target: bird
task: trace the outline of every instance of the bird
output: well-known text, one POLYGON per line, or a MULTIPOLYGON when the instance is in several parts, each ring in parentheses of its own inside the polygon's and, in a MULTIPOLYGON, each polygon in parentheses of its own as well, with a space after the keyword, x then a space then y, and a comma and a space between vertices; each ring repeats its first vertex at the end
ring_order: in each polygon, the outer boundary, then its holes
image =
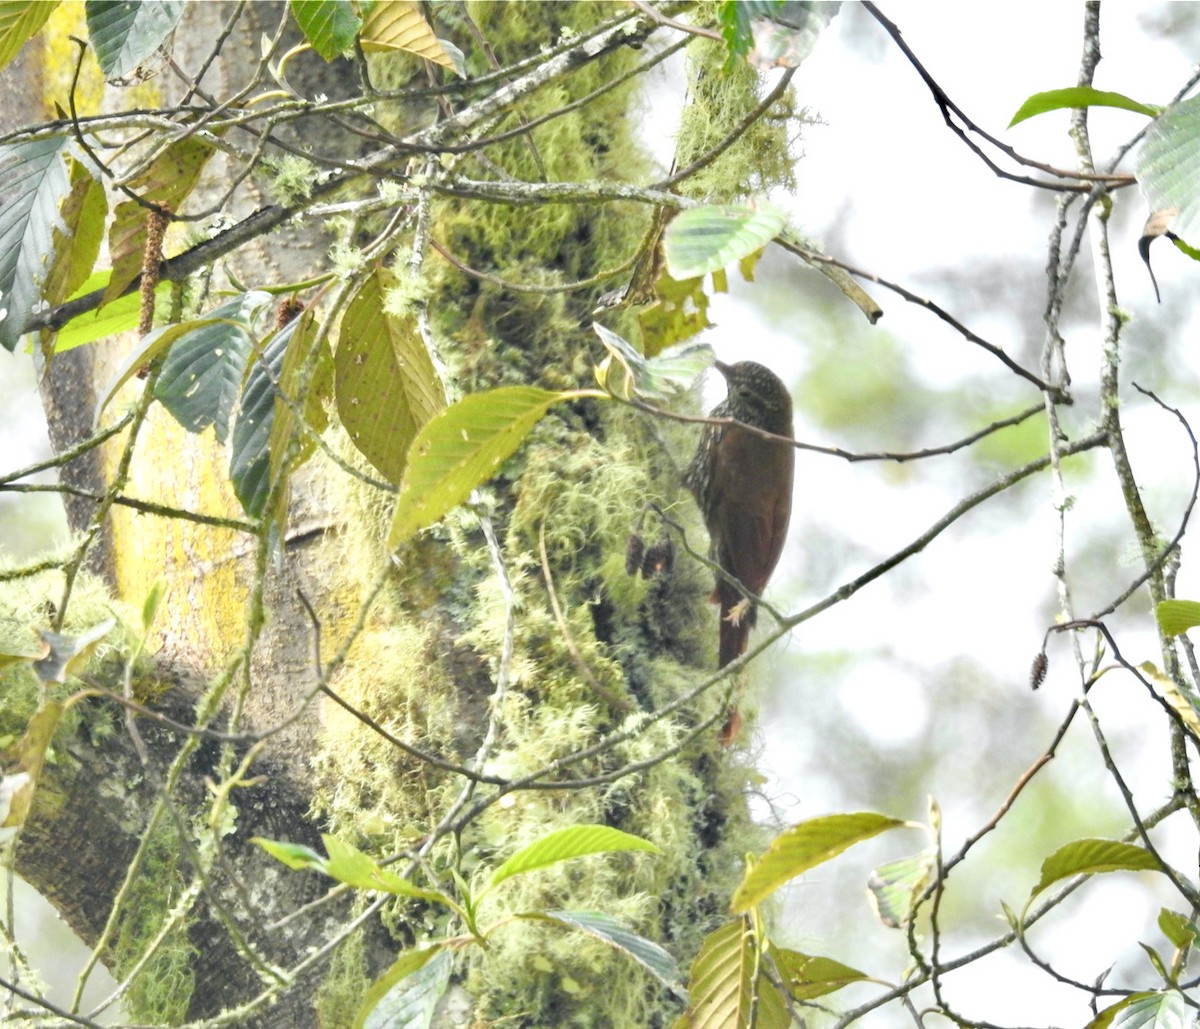
MULTIPOLYGON (((732 419, 742 425, 707 424, 683 480, 697 501, 709 534, 712 558, 720 570, 711 599, 720 606, 718 668, 723 668, 745 652, 756 615, 754 598, 762 595, 783 551, 791 511, 795 449, 785 442, 771 440, 741 427, 748 426, 791 440, 794 431, 791 395, 782 380, 766 366, 749 360, 728 364, 717 360, 713 365, 727 381, 727 397, 708 414, 712 419, 732 419)), ((734 707, 722 732, 722 742, 732 742, 741 720, 734 707)))

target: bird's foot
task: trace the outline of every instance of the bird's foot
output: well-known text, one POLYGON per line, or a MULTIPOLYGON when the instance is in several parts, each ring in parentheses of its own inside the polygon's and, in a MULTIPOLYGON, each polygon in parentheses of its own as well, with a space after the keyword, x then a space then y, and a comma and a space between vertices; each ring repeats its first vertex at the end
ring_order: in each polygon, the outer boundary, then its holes
POLYGON ((724 620, 735 626, 739 626, 751 609, 751 601, 747 598, 743 597, 738 603, 731 607, 724 617, 724 620))

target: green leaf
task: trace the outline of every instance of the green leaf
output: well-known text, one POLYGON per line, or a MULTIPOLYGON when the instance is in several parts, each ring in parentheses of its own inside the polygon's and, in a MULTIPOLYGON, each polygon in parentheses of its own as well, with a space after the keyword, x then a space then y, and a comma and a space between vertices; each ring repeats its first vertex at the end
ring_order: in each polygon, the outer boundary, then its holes
POLYGON ((0 5, 0 69, 8 65, 24 45, 45 23, 58 5, 57 0, 4 0, 0 5))
POLYGON ((1176 682, 1163 673, 1151 661, 1144 661, 1136 667, 1156 686, 1163 698, 1175 712, 1183 725, 1200 741, 1200 713, 1193 695, 1189 692, 1185 693, 1176 682))
POLYGON ((763 900, 790 879, 836 856, 853 845, 891 829, 908 826, 908 822, 869 812, 818 817, 799 824, 777 837, 762 856, 750 868, 733 896, 731 908, 735 913, 746 911, 763 900))
POLYGON ((545 912, 524 913, 516 917, 550 921, 585 933, 599 939, 627 955, 644 967, 677 996, 685 997, 677 964, 671 954, 657 944, 635 933, 616 919, 602 912, 575 910, 553 910, 545 912))
POLYGON ((342 316, 337 350, 334 357, 334 387, 339 418, 354 444, 391 483, 401 483, 410 447, 419 430, 446 405, 441 383, 413 316, 391 316, 385 309, 386 293, 397 285, 394 274, 379 268, 364 281, 342 316))
MULTIPOLYGON (((261 291, 252 291, 241 295, 215 309, 202 318, 155 330, 145 338, 141 348, 161 352, 157 337, 169 337, 169 349, 155 388, 155 396, 188 432, 198 433, 212 425, 219 443, 226 442, 236 405, 246 379, 246 368, 254 347, 254 340, 265 330, 264 317, 272 305, 271 295, 261 291)), ((143 355, 138 365, 147 363, 143 355)))
POLYGON ((108 208, 103 183, 96 179, 82 162, 68 158, 70 190, 61 207, 61 224, 54 229, 54 243, 48 270, 42 289, 43 298, 50 306, 57 306, 81 287, 90 276, 104 238, 105 221, 108 208))
POLYGON ((353 887, 381 891, 434 902, 458 910, 453 901, 440 891, 426 890, 418 887, 410 881, 384 868, 368 855, 334 836, 323 833, 322 839, 329 857, 320 868, 324 873, 337 880, 353 887))
POLYGON ((1200 624, 1200 602, 1172 599, 1159 602, 1156 607, 1156 615, 1160 628, 1165 635, 1172 636, 1180 634, 1193 627, 1200 624))
POLYGON ((750 22, 750 17, 743 0, 723 0, 717 6, 717 14, 721 32, 731 59, 744 56, 748 53, 754 42, 750 22))
POLYGON ((313 435, 322 433, 328 424, 326 403, 332 391, 332 358, 327 341, 319 330, 313 310, 306 310, 299 316, 299 323, 288 345, 282 364, 271 435, 268 446, 271 457, 270 475, 273 479, 283 472, 281 462, 289 452, 292 433, 301 432, 297 447, 291 457, 292 463, 289 472, 302 463, 315 451, 317 443, 313 435), (301 397, 302 378, 307 371, 307 393, 301 397), (305 432, 296 424, 297 414, 293 408, 311 432, 305 432), (317 354, 312 353, 314 346, 321 348, 317 354), (287 404, 285 396, 293 402, 287 404))
POLYGON ((407 0, 378 0, 372 6, 363 24, 360 39, 364 52, 406 51, 463 75, 465 69, 454 57, 445 43, 437 37, 422 15, 418 4, 407 0))
POLYGON ((324 871, 325 858, 306 845, 271 840, 260 837, 252 837, 250 841, 263 849, 274 858, 293 870, 315 869, 324 871))
POLYGON ((514 854, 493 872, 488 886, 489 890, 508 878, 569 859, 602 852, 643 851, 657 854, 661 852, 657 846, 642 838, 611 827, 595 824, 587 824, 570 827, 552 832, 514 854))
POLYGON ((774 205, 763 203, 753 207, 725 206, 705 206, 682 211, 667 225, 662 238, 669 275, 678 280, 699 276, 720 270, 762 247, 779 233, 785 222, 785 213, 774 205))
POLYGON ((780 993, 758 965, 753 933, 740 918, 719 928, 706 938, 692 966, 688 991, 690 1000, 686 1016, 679 1023, 691 1029, 787 1029, 791 1021, 780 993))
POLYGON ((849 984, 870 979, 865 973, 827 957, 807 955, 770 944, 768 951, 791 996, 798 1001, 810 1000, 836 991, 849 984))
POLYGON ((61 156, 67 137, 54 137, 0 147, 0 346, 13 351, 32 315, 42 303, 42 288, 54 250, 55 230, 62 230, 60 206, 70 189, 70 180, 61 156))
POLYGON ((891 928, 899 928, 907 924, 912 915, 913 905, 929 883, 934 869, 935 851, 929 849, 876 868, 868 880, 868 889, 878 917, 883 924, 891 928))
POLYGON ((142 634, 148 633, 156 618, 167 589, 167 582, 165 578, 161 577, 154 581, 143 603, 142 612, 142 634))
MULTIPOLYGON (((0 766, 6 773, 0 788, 5 808, 0 824, 7 830, 18 829, 24 825, 32 805, 34 793, 52 740, 63 711, 62 703, 48 700, 31 717, 20 740, 0 752, 0 766)), ((0 840, 11 834, 0 834, 0 840)))
POLYGON ((1157 923, 1164 936, 1179 950, 1192 946, 1200 933, 1195 923, 1183 914, 1164 908, 1160 911, 1157 923))
POLYGON ((594 321, 592 326, 610 355, 594 370, 601 387, 625 400, 634 396, 649 400, 665 400, 690 387, 705 369, 711 366, 714 356, 710 345, 700 344, 678 348, 653 358, 646 359, 630 344, 620 336, 594 321))
POLYGON ((437 521, 469 496, 471 491, 495 475, 550 407, 565 400, 587 395, 584 391, 551 392, 533 387, 511 386, 469 395, 435 415, 423 426, 411 447, 387 544, 393 549, 423 528, 437 521))
POLYGON ((749 19, 754 44, 747 58, 753 66, 764 70, 779 67, 798 67, 812 51, 821 32, 837 12, 840 4, 810 0, 791 0, 781 3, 777 0, 740 0, 737 6, 745 8, 744 17, 749 19))
POLYGON ((1182 1029, 1191 1024, 1190 1019, 1185 1020, 1187 1009, 1182 994, 1175 990, 1160 992, 1144 992, 1132 994, 1099 1013, 1097 1017, 1088 1023, 1085 1029, 1182 1029))
POLYGON ((1170 223, 1172 234, 1190 242, 1194 246, 1200 243, 1200 191, 1197 187, 1197 177, 1200 173, 1200 97, 1191 97, 1169 108, 1150 124, 1141 145, 1136 164, 1136 174, 1151 211, 1158 212, 1175 211, 1170 223))
POLYGON ((289 6, 294 19, 315 51, 328 62, 351 49, 362 23, 349 0, 290 0, 289 6))
POLYGON ((1100 106, 1127 110, 1153 118, 1161 112, 1162 107, 1140 103, 1120 93, 1099 90, 1086 86, 1077 86, 1036 93, 1027 98, 1010 121, 1009 128, 1032 117, 1055 110, 1070 108, 1074 109, 1100 106))
POLYGON ((33 669, 41 681, 47 683, 64 683, 67 677, 82 671, 95 647, 116 626, 116 618, 108 618, 77 636, 68 636, 44 630, 38 633, 46 649, 44 656, 33 662, 33 669))
MULTIPOLYGON (((137 327, 140 319, 140 294, 131 293, 73 318, 59 329, 55 338, 55 348, 58 353, 137 327)), ((106 288, 111 276, 111 269, 104 269, 91 275, 68 299, 75 299, 106 288)), ((172 284, 161 280, 156 287, 155 298, 163 297, 172 284)))
MULTIPOLYGON (((664 270, 654 284, 655 302, 638 312, 638 322, 646 355, 653 356, 672 345, 690 339, 702 331, 712 326, 708 313, 710 298, 704 287, 704 277, 699 275, 680 280, 673 278, 664 270)), ((718 280, 720 273, 715 273, 712 277, 714 291, 720 292, 718 280)))
MULTIPOLYGON (((172 212, 178 211, 183 202, 196 186, 203 168, 214 152, 208 143, 194 136, 188 136, 171 144, 135 179, 126 185, 144 201, 172 212)), ((105 304, 119 297, 140 273, 144 262, 149 209, 131 199, 116 205, 109 233, 109 247, 112 275, 105 294, 105 304)))
POLYGON ((368 989, 354 1022, 354 1029, 427 1029, 431 1025, 435 1007, 447 988, 453 965, 452 956, 440 943, 428 947, 406 952, 368 989))
POLYGON ((1089 875, 1117 871, 1161 871, 1161 866, 1153 854, 1141 847, 1118 841, 1099 839, 1082 839, 1067 844, 1057 850, 1043 862, 1040 879, 1031 892, 1031 898, 1056 882, 1079 875, 1089 875))
POLYGON ((230 441, 230 478, 234 492, 246 513, 253 517, 262 516, 271 484, 270 469, 272 464, 269 444, 272 435, 277 395, 276 387, 289 342, 299 323, 294 320, 272 334, 262 342, 257 360, 253 362, 246 377, 230 441))
POLYGON ((136 4, 123 0, 87 0, 85 7, 89 38, 104 75, 111 79, 127 75, 156 51, 174 29, 184 10, 183 0, 140 0, 136 4))

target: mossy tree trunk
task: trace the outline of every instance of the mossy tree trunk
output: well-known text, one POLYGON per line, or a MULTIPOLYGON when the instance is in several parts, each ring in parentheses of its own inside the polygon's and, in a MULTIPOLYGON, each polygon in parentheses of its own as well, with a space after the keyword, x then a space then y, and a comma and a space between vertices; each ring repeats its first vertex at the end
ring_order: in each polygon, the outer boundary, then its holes
MULTIPOLYGON (((625 542, 651 500, 698 532, 677 471, 691 434, 610 402, 582 398, 556 408, 472 503, 393 555, 385 543, 393 495, 335 424, 305 467, 277 480, 265 515, 246 516, 228 483, 229 452, 211 433, 190 434, 146 394, 148 380, 132 378, 101 424, 134 412, 133 423, 104 446, 107 483, 72 525, 82 544, 50 568, 11 576, 4 606, 26 635, 48 620, 68 634, 122 613, 85 680, 96 691, 65 714, 15 852, 17 870, 47 896, 127 988, 121 1000, 139 1022, 295 1026, 348 1024, 367 984, 399 950, 463 929, 426 902, 369 902, 312 871, 290 871, 250 842, 253 836, 321 847, 326 831, 448 892, 554 828, 600 822, 647 837, 663 850, 659 857, 597 857, 553 868, 492 898, 482 916, 554 907, 606 910, 688 961, 722 910, 751 838, 739 772, 702 727, 718 718, 723 702, 712 689, 668 717, 656 714, 702 679, 713 654, 706 571, 687 561, 649 582, 625 572, 625 542), (144 657, 135 659, 140 607, 160 577, 166 585, 144 657), (138 715, 99 693, 106 688, 142 705, 138 715)), ((538 202, 541 183, 644 183, 654 177, 633 130, 639 77, 665 29, 615 4, 486 4, 438 9, 438 30, 467 52, 474 77, 493 76, 495 96, 559 56, 564 68, 471 131, 506 138, 481 148, 444 127, 488 93, 452 84, 430 108, 425 67, 406 55, 325 64, 307 53, 278 75, 307 116, 237 124, 191 209, 218 195, 226 222, 276 227, 321 196, 338 246, 247 230, 247 245, 225 257, 221 233, 192 222, 166 248, 200 264, 158 318, 192 318, 221 302, 220 290, 276 286, 335 268, 337 277, 299 295, 338 347, 337 306, 380 264, 397 273, 386 315, 418 326, 450 398, 513 383, 561 390, 589 384, 599 352, 588 322, 600 293, 628 280, 654 213, 649 205, 538 202), (361 164, 364 139, 416 141, 409 166, 361 164), (472 198, 465 180, 530 183, 529 202, 513 205, 472 198), (334 107, 368 81, 393 89, 343 113, 334 107), (267 167, 238 183, 262 152, 275 157, 276 192, 268 197, 267 167), (280 167, 302 157, 312 170, 298 186, 280 167), (371 199, 399 189, 392 209, 371 199)), ((514 1018, 528 1025, 668 1025, 679 1002, 623 956, 557 928, 511 928, 455 965, 479 1020, 514 1018)), ((275 68, 291 37, 271 35, 287 16, 282 5, 193 4, 175 36, 184 87, 229 25, 233 29, 199 90, 160 104, 217 105, 250 79, 263 91, 273 83, 257 62, 262 33, 275 40, 275 68)), ((3 729, 19 732, 40 700, 32 670, 9 671, 3 729)), ((727 150, 726 169, 784 168, 782 135, 727 150)), ((731 81, 721 103, 743 114, 757 102, 755 76, 731 81)), ((734 174, 703 187, 733 200, 747 185, 734 174)), ((121 360, 97 345, 97 391, 121 360)), ((725 58, 721 45, 699 39, 708 76, 725 58)), ((628 314, 612 325, 636 336, 628 314)))

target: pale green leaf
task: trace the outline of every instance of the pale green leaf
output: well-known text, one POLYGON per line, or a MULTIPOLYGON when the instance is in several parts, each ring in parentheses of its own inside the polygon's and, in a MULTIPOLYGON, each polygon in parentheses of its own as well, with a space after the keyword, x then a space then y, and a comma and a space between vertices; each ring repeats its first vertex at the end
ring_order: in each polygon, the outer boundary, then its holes
POLYGON ((63 683, 69 675, 75 675, 83 669, 96 646, 116 626, 116 619, 108 618, 75 637, 44 630, 38 633, 46 649, 45 655, 32 663, 34 670, 43 682, 63 683))
POLYGON ((394 274, 379 268, 364 280, 342 317, 334 363, 334 387, 339 418, 354 444, 391 483, 401 483, 411 444, 420 429, 446 405, 441 383, 412 315, 398 316, 386 312, 385 294, 397 284, 394 274))
POLYGON ((547 920, 585 933, 599 939, 627 955, 644 967, 677 996, 685 996, 680 979, 679 969, 672 955, 659 945, 635 933, 612 916, 596 911, 553 910, 520 914, 520 918, 547 920))
POLYGON ((334 879, 356 888, 375 890, 431 901, 450 907, 455 907, 452 901, 439 891, 427 890, 418 887, 410 881, 383 867, 368 855, 349 844, 329 834, 323 834, 322 839, 328 855, 321 870, 334 879))
POLYGON ((7 809, 0 824, 8 830, 23 826, 29 813, 40 774, 51 742, 63 712, 63 704, 57 701, 46 701, 31 717, 20 740, 0 752, 0 766, 5 772, 3 792, 7 809))
POLYGON ((57 0, 3 0, 0 4, 0 69, 8 65, 24 45, 45 23, 58 5, 57 0))
POLYGON ((136 4, 125 0, 86 0, 85 9, 89 38, 103 72, 107 78, 117 78, 127 75, 156 51, 174 29, 184 10, 183 0, 140 0, 136 4))
POLYGON ((580 391, 551 392, 533 387, 511 386, 469 395, 439 413, 423 426, 413 443, 403 477, 389 537, 389 547, 395 548, 421 529, 433 523, 469 497, 471 491, 495 475, 552 405, 585 394, 580 391))
POLYGON ((1196 924, 1185 915, 1163 908, 1160 912, 1157 922, 1160 929, 1164 935, 1176 948, 1181 950, 1193 945, 1200 934, 1196 924))
POLYGON ((510 877, 574 858, 602 852, 643 851, 657 854, 662 852, 655 845, 639 837, 608 826, 600 825, 578 825, 552 832, 514 854, 494 871, 489 882, 489 890, 510 877))
POLYGON ((1057 850, 1043 862, 1040 879, 1032 890, 1031 897, 1058 881, 1080 875, 1091 875, 1116 871, 1162 871, 1157 858, 1144 848, 1124 842, 1101 839, 1080 839, 1067 844, 1057 850))
POLYGON ((63 229, 59 208, 70 191, 70 182, 62 154, 68 138, 64 136, 0 146, 0 346, 13 351, 31 317, 42 304, 42 290, 54 252, 55 232, 63 229))
POLYGON ((60 209, 61 224, 55 228, 53 250, 42 292, 43 297, 49 305, 56 306, 78 290, 89 278, 103 242, 107 205, 103 183, 96 179, 82 162, 69 158, 68 163, 71 188, 60 209))
POLYGON ((440 943, 406 952, 368 989, 354 1022, 354 1029, 429 1029, 438 1000, 445 992, 453 966, 452 956, 440 943))
POLYGON ((1193 248, 1200 245, 1200 190, 1197 185, 1200 174, 1200 97, 1193 96, 1167 109, 1148 128, 1141 144, 1136 164, 1136 175, 1151 212, 1173 212, 1170 218, 1170 232, 1191 244, 1193 248))
POLYGON ((769 944, 768 951, 784 983, 792 997, 799 1001, 809 1000, 834 992, 851 983, 870 979, 865 973, 827 957, 808 955, 769 944))
POLYGON ((281 841, 276 841, 260 837, 252 837, 250 841, 259 846, 274 858, 293 870, 313 869, 324 870, 325 859, 313 849, 305 845, 281 841))
POLYGON ((730 908, 735 912, 743 912, 759 903, 790 879, 838 855, 851 846, 888 830, 905 826, 909 823, 872 812, 862 812, 818 817, 796 825, 776 838, 767 850, 750 868, 734 894, 730 908))
POLYGON ((753 1001, 754 971, 754 950, 752 937, 744 921, 737 919, 720 927, 706 937, 692 966, 688 987, 689 1000, 687 1025, 692 1029, 750 1029, 753 1001))
POLYGON ((644 357, 629 343, 616 333, 594 321, 592 326, 610 355, 595 369, 596 379, 602 387, 623 399, 634 397, 652 401, 668 399, 694 384, 697 378, 712 364, 714 353, 708 344, 698 344, 675 348, 651 358, 644 357))
POLYGON ((1181 1029, 1193 1023, 1187 1016, 1187 1008, 1182 994, 1174 990, 1161 992, 1143 992, 1132 994, 1099 1013, 1097 1017, 1088 1023, 1085 1029, 1181 1029))
POLYGON ((667 225, 663 235, 663 245, 669 273, 675 279, 682 280, 720 270, 764 246, 783 228, 786 216, 780 208, 764 203, 753 207, 723 206, 705 206, 682 211, 667 225))
MULTIPOLYGON (((130 293, 104 305, 78 315, 67 322, 59 329, 55 338, 55 348, 58 353, 108 337, 137 327, 140 320, 141 297, 138 293, 130 293)), ((94 292, 106 290, 111 277, 111 269, 104 269, 91 275, 68 299, 76 299, 94 292)), ((172 284, 164 280, 156 285, 155 298, 163 297, 172 284)))
POLYGON ((1165 635, 1172 636, 1180 634, 1195 626, 1200 624, 1200 602, 1186 600, 1170 599, 1159 602, 1156 607, 1156 616, 1161 629, 1165 635))
POLYGON ((869 893, 878 917, 883 924, 892 928, 900 928, 911 919, 913 905, 930 881, 934 869, 935 853, 932 849, 882 865, 874 870, 868 881, 869 893))
POLYGON ((1014 115, 1008 126, 1010 128, 1023 121, 1038 115, 1059 109, 1101 107, 1117 108, 1152 117, 1160 113, 1161 107, 1141 103, 1117 92, 1103 91, 1087 86, 1075 86, 1036 93, 1027 98, 1014 115))

